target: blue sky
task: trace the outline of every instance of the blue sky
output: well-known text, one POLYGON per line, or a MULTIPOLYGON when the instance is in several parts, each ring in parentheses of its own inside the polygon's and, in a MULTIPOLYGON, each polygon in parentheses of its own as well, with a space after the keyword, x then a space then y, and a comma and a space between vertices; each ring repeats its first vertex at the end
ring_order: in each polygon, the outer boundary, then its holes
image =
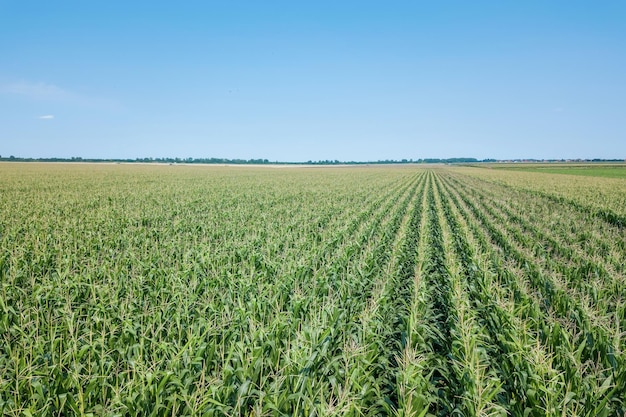
POLYGON ((333 1, 255 1, 121 2, 0 0, 0 156, 113 158, 182 157, 264 158, 281 161, 410 159, 433 157, 522 158, 626 158, 626 2, 622 1, 333 1))

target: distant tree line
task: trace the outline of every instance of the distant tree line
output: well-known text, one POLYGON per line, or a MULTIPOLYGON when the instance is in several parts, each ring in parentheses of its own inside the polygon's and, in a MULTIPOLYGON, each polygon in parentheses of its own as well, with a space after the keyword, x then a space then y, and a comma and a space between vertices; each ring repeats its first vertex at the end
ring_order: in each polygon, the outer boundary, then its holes
POLYGON ((0 161, 31 162, 91 162, 136 163, 205 164, 263 165, 277 164, 284 165, 363 165, 386 164, 431 164, 435 163, 454 164, 480 163, 495 162, 566 162, 570 161, 581 162, 623 162, 625 159, 578 159, 574 160, 556 159, 545 160, 535 159, 521 159, 499 160, 493 159, 461 158, 430 158, 408 159, 395 160, 391 159, 371 161, 310 160, 306 162, 297 162, 271 161, 267 159, 239 159, 217 158, 173 158, 169 157, 157 158, 137 158, 133 159, 101 158, 84 158, 80 157, 62 158, 39 158, 17 157, 12 155, 8 157, 0 156, 0 161))
POLYGON ((55 158, 40 158, 18 157, 12 155, 8 157, 0 157, 0 161, 38 162, 106 162, 129 163, 180 163, 191 164, 195 163, 200 164, 268 164, 277 162, 271 162, 267 159, 237 159, 215 158, 172 158, 168 157, 160 158, 86 158, 79 157, 63 158, 53 157, 55 158))
POLYGON ((173 158, 169 157, 157 158, 136 158, 132 159, 116 158, 84 158, 80 157, 62 158, 40 158, 18 157, 12 155, 8 157, 0 157, 0 161, 39 162, 108 162, 131 163, 169 163, 173 164, 177 163, 192 164, 250 164, 254 165, 273 164, 310 165, 352 165, 375 164, 404 164, 427 163, 466 163, 489 162, 495 162, 495 159, 485 159, 481 160, 474 158, 450 158, 442 159, 438 158, 410 159, 393 160, 393 159, 370 161, 310 160, 306 162, 271 161, 267 159, 239 159, 217 158, 173 158))

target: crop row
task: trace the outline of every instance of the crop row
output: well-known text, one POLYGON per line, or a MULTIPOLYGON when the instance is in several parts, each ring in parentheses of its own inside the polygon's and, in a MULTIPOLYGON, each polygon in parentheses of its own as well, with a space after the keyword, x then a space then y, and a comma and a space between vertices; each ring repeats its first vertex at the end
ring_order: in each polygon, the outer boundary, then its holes
POLYGON ((591 208, 556 198, 480 174, 480 169, 389 167, 267 169, 214 167, 0 164, 0 409, 4 415, 386 416, 555 416, 559 415, 612 416, 626 413, 625 299, 624 228, 600 214, 601 202, 591 208))

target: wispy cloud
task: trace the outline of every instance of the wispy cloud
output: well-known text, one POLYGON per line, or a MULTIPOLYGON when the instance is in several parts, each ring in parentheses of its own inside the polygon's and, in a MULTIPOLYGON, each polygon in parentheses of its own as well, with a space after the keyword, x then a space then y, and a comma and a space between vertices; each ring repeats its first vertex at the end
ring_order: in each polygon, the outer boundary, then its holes
POLYGON ((49 84, 41 82, 35 83, 21 81, 17 82, 5 84, 0 87, 0 92, 18 95, 38 100, 74 100, 79 99, 79 96, 54 84, 49 84))
POLYGON ((6 94, 31 100, 40 101, 58 102, 77 105, 101 108, 110 109, 119 109, 120 105, 117 101, 106 98, 96 97, 72 91, 54 84, 42 82, 19 81, 0 84, 0 94, 6 94))
POLYGON ((39 116, 38 118, 44 120, 49 120, 54 119, 54 115, 41 115, 43 116, 39 116))

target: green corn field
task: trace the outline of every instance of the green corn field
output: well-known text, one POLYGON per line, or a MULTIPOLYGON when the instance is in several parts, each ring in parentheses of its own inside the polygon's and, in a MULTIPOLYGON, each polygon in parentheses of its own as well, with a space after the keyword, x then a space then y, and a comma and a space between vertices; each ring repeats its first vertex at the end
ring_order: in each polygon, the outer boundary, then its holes
POLYGON ((166 165, 0 163, 0 412, 6 416, 626 416, 626 180, 464 167, 377 166, 272 168, 166 165))

